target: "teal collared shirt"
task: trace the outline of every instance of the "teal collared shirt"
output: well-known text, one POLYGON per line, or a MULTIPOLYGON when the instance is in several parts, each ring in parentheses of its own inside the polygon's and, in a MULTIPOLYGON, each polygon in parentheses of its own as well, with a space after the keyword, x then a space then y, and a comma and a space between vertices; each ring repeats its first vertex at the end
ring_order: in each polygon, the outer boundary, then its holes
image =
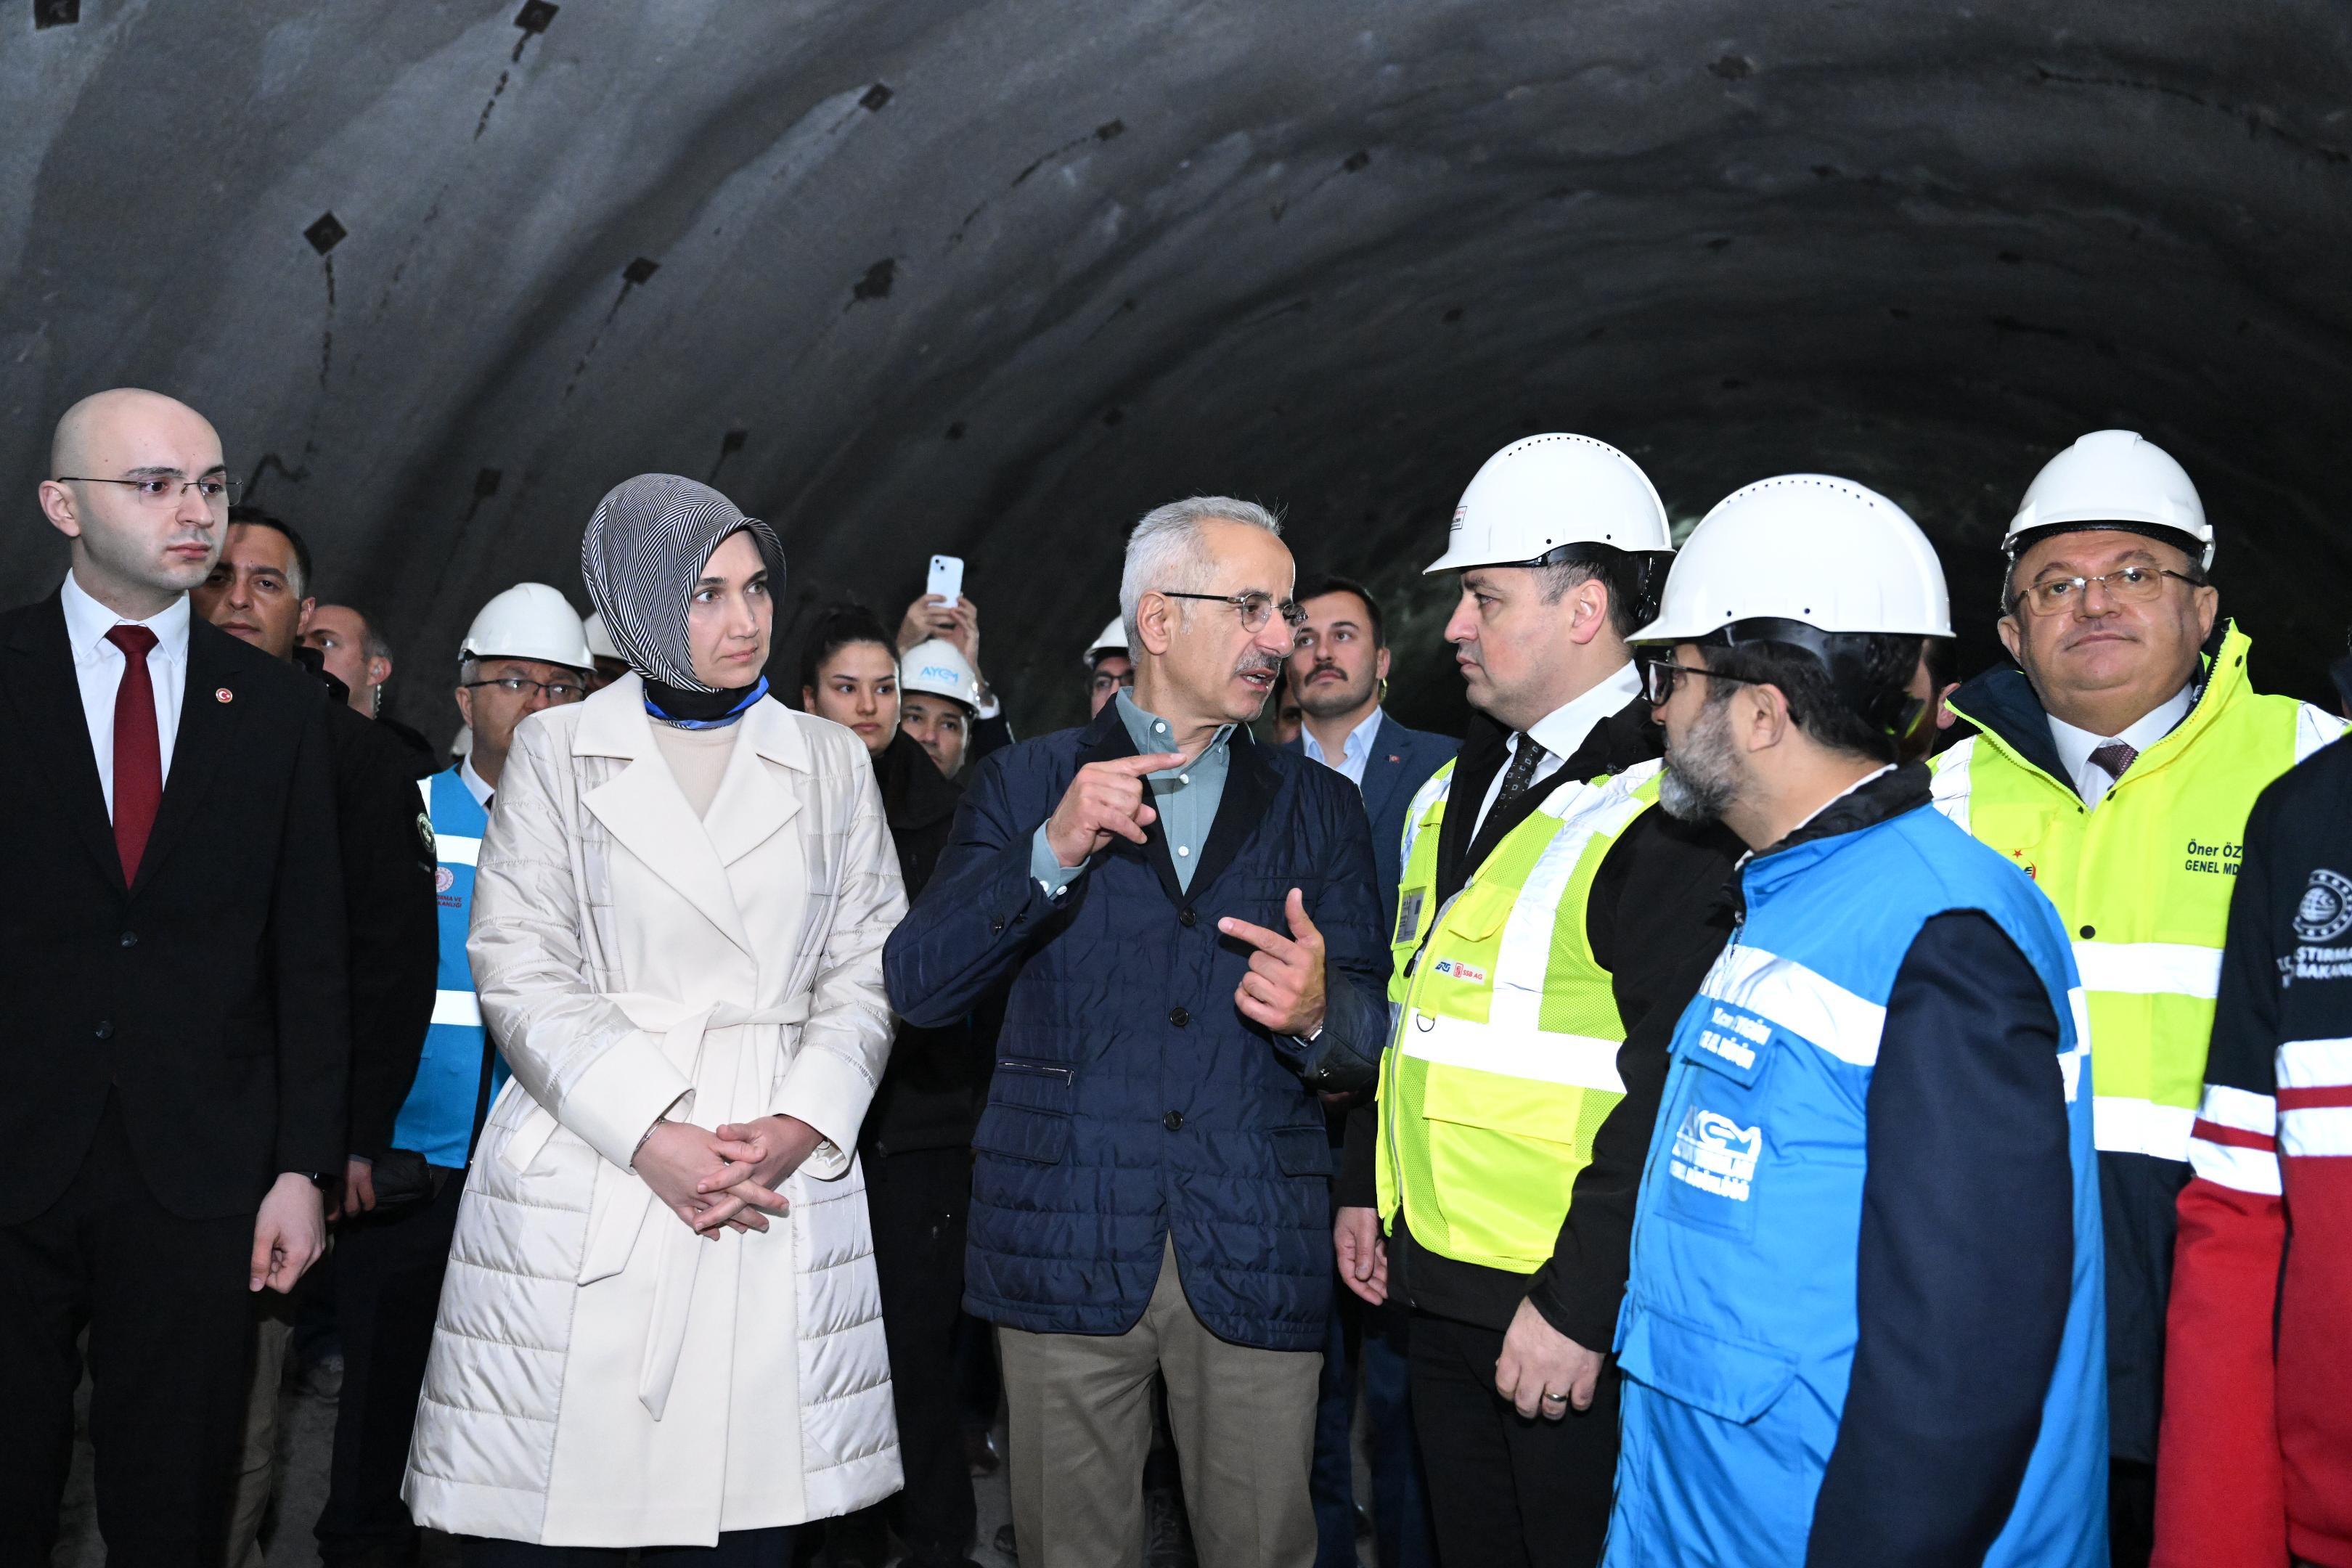
MULTIPOLYGON (((1234 725, 1223 725, 1200 754, 1180 769, 1152 773, 1146 780, 1181 889, 1188 889, 1192 871, 1219 808, 1230 764, 1230 740, 1234 725)), ((1123 689, 1115 699, 1118 714, 1139 756, 1175 750, 1167 721, 1141 709, 1123 689)), ((1033 838, 1032 875, 1049 896, 1059 896, 1086 868, 1060 866, 1041 826, 1033 838)))

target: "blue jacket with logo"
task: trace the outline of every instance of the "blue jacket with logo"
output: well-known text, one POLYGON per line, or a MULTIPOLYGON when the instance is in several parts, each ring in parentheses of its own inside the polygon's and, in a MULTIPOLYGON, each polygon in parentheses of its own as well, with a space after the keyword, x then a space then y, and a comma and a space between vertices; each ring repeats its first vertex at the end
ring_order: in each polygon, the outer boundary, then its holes
POLYGON ((1135 753, 1114 704, 1087 726, 1018 743, 988 758, 972 779, 932 879, 885 948, 892 1005, 909 1025, 938 1027, 961 1019, 992 987, 1011 981, 993 1070, 977 1131, 966 1276, 966 1309, 987 1321, 1036 1332, 1118 1333, 1134 1325, 1149 1303, 1171 1235, 1190 1307, 1222 1339, 1265 1349, 1319 1350, 1333 1286, 1328 1142, 1316 1090, 1369 1084, 1386 1037, 1386 943, 1367 820, 1353 785, 1331 770, 1233 731, 1223 794, 1188 886, 1179 884, 1161 825, 1150 824, 1144 846, 1116 838, 1059 898, 1048 898, 1029 870, 1033 837, 1086 763, 1135 753), (1283 932, 1286 893, 1295 886, 1326 942, 1328 1004, 1323 1030, 1310 1045, 1274 1036, 1239 1013, 1233 998, 1254 951, 1217 927, 1229 915, 1283 932))
POLYGON ((1871 779, 1742 868, 1743 924, 1682 1016, 1643 1184, 1616 1346, 1624 1375, 1622 1450, 1605 1568, 1777 1568, 1938 1564, 2088 1568, 2107 1563, 2103 1256, 2080 985, 2057 913, 2027 879, 1931 810, 1925 770, 1912 765, 1871 779))
MULTIPOLYGON (((392 1146, 419 1152, 433 1165, 461 1169, 467 1162, 478 1106, 482 1101, 485 1032, 467 952, 475 867, 488 816, 453 767, 418 782, 436 839, 439 956, 435 1005, 414 1083, 397 1115, 392 1146)), ((493 1059, 492 1095, 507 1077, 504 1062, 493 1059)))

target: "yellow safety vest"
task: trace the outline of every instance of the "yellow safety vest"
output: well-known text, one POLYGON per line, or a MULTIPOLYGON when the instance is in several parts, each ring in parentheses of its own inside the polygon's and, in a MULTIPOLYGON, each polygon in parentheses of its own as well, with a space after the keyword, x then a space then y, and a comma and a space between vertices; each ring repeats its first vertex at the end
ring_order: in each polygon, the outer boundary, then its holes
POLYGON ((2251 640, 2231 626, 2210 666, 2207 683, 2191 711, 2168 735, 2142 752, 2094 810, 2086 809, 2071 782, 2052 776, 1976 716, 1960 712, 1982 730, 1933 759, 1936 805, 1973 837, 2011 857, 2055 904, 2069 932, 2089 1007, 2095 1142, 2100 1150, 2184 1161, 2204 1078, 2231 891, 2240 867, 2243 825, 2259 793, 2279 775, 2345 731, 2344 721, 2290 698, 2253 693, 2244 672, 2251 640))
POLYGON ((1624 1094, 1616 1059, 1625 1034, 1607 972, 1592 956, 1584 910, 1595 873, 1618 836, 1656 799, 1658 765, 1654 761, 1602 782, 1562 784, 1502 839, 1444 909, 1434 908, 1438 846, 1455 764, 1449 762, 1422 787, 1408 812, 1391 978, 1392 1033, 1379 1087, 1378 1198, 1383 1228, 1392 1233, 1400 1209, 1418 1244, 1446 1258, 1525 1275, 1551 1258, 1577 1174, 1591 1162, 1594 1134, 1624 1094))

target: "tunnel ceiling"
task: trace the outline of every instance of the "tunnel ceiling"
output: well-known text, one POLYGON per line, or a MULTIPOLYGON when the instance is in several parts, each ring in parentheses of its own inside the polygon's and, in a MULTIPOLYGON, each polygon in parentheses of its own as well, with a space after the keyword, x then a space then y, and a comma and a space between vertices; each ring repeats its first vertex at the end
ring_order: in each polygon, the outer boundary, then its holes
POLYGON ((1160 500, 1220 490, 1280 504, 1304 566, 1353 572, 1391 595, 1403 629, 1398 701, 1433 717, 1456 695, 1433 647, 1449 591, 1418 577, 1477 462, 1518 434, 1574 428, 1624 446, 1685 520, 1748 479, 1809 467, 1852 475, 1905 503, 1942 546, 1972 652, 1991 658, 1992 542, 2039 461, 2084 429, 2118 423, 2149 433, 2188 464, 2218 522, 2224 600, 2253 630, 2264 684, 2312 691, 2343 641, 2352 564, 2344 418, 2352 387, 2352 12, 2338 4, 1622 3, 1240 0, 1069 5, 890 0, 191 5, 10 0, 1 27, 0 468, 22 509, 0 542, 10 603, 47 591, 64 557, 30 500, 56 414, 83 392, 125 382, 173 392, 213 416, 254 497, 311 534, 326 594, 375 607, 406 659, 398 710, 446 732, 445 660, 482 598, 525 576, 581 595, 575 542, 598 495, 644 468, 704 477, 785 531, 789 614, 847 593, 895 614, 934 550, 963 553, 983 616, 983 663, 1032 728, 1077 711, 1076 652, 1112 610, 1121 529, 1160 500))

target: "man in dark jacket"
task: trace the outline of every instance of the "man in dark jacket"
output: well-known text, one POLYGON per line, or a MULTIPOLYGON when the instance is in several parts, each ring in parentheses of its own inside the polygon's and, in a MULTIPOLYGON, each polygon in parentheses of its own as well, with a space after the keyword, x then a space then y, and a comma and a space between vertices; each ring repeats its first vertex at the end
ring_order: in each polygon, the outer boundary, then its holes
POLYGON ((981 768, 937 872, 885 954, 893 1005, 913 1025, 951 1024, 1006 976, 1012 983, 997 1063, 977 1133, 967 1307, 997 1324, 1011 1407, 1014 1522, 1025 1568, 1091 1568, 1140 1558, 1151 1373, 1163 1373, 1202 1560, 1208 1568, 1305 1568, 1316 1551, 1307 1483, 1319 1350, 1329 1307, 1328 1147, 1314 1091, 1369 1082, 1386 1031, 1379 903, 1366 819, 1344 780, 1248 739, 1289 648, 1293 564, 1272 516, 1245 501, 1203 497, 1155 510, 1130 536, 1120 595, 1136 646, 1137 683, 1085 728, 1016 744, 981 768))
MULTIPOLYGON (((1412 730, 1388 714, 1382 705, 1391 663, 1381 607, 1365 585, 1342 577, 1326 575, 1297 595, 1306 618, 1297 630, 1287 676, 1302 711, 1301 736, 1288 747, 1344 774, 1358 785, 1372 831, 1385 926, 1393 932, 1401 871, 1401 847, 1409 807, 1432 773, 1454 757, 1460 743, 1446 736, 1412 730)), ((1376 1553, 1381 1568, 1423 1568, 1435 1560, 1421 1460, 1412 1428, 1408 1394, 1408 1316, 1401 1301, 1370 1308, 1342 1293, 1327 1340, 1317 1431, 1314 1494, 1319 1540, 1318 1568, 1357 1562, 1352 1433, 1357 1364, 1360 1361, 1369 1420, 1376 1553)), ((1341 1140, 1349 1102, 1341 1100, 1328 1109, 1336 1150, 1341 1140)))
MULTIPOLYGON (((408 758, 400 742, 348 706, 348 689, 323 672, 318 653, 298 644, 312 605, 313 563, 307 544, 291 526, 259 508, 233 508, 226 542, 209 576, 189 595, 195 615, 273 658, 299 664, 320 684, 336 801, 336 838, 342 863, 352 1021, 348 1137, 340 1213, 355 1214, 374 1207, 373 1164, 390 1145, 394 1118, 412 1081, 432 1011, 437 939, 430 830, 423 825, 408 758)), ((264 1297, 257 1306, 260 1320, 238 1485, 226 1559, 229 1568, 260 1568, 257 1535, 269 1504, 277 1450, 278 1390, 294 1329, 294 1308, 284 1298, 264 1297)))

